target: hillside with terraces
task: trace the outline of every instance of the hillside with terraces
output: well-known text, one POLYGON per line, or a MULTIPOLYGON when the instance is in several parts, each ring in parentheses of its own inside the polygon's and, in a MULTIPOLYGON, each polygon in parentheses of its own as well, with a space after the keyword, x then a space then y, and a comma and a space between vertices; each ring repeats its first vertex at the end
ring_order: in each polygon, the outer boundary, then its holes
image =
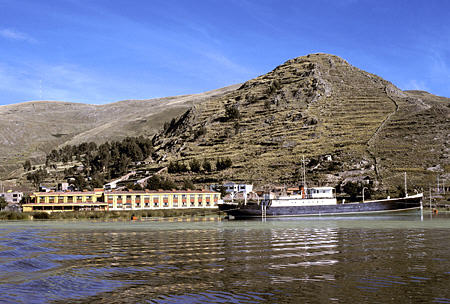
POLYGON ((301 178, 302 156, 306 159, 308 166, 308 178, 313 184, 321 182, 334 185, 351 180, 369 179, 384 187, 393 187, 403 182, 399 172, 409 172, 411 183, 417 188, 428 187, 428 183, 435 180, 436 174, 449 174, 449 99, 402 91, 386 80, 352 66, 339 57, 325 54, 313 54, 290 60, 264 75, 246 82, 238 89, 195 106, 173 121, 155 138, 154 143, 160 161, 179 160, 187 163, 193 159, 203 160, 230 157, 233 162, 232 168, 224 171, 198 174, 193 177, 198 182, 229 180, 265 184, 269 183, 290 184, 298 182, 301 178), (437 167, 439 172, 431 169, 437 167))
MULTIPOLYGON (((308 185, 344 185, 349 182, 368 182, 376 188, 393 190, 403 183, 404 171, 408 174, 410 188, 426 189, 435 182, 437 177, 448 180, 450 176, 449 151, 450 99, 436 96, 422 91, 402 91, 386 80, 357 68, 337 56, 325 54, 312 54, 289 60, 272 71, 241 84, 201 94, 145 101, 126 101, 103 106, 72 105, 43 103, 38 105, 32 103, 1 109, 11 118, 22 110, 31 117, 27 122, 35 140, 32 148, 25 145, 21 148, 35 151, 31 155, 16 149, 14 162, 21 163, 21 157, 28 156, 34 169, 29 172, 4 170, 12 177, 10 185, 31 187, 25 177, 40 168, 50 173, 45 180, 46 185, 61 182, 83 166, 83 156, 71 157, 68 163, 51 162, 44 166, 45 158, 33 155, 72 144, 91 141, 100 144, 106 140, 119 140, 124 137, 142 135, 152 142, 152 153, 146 160, 134 162, 119 171, 128 176, 127 172, 135 172, 132 177, 119 181, 122 186, 149 179, 155 173, 179 184, 192 180, 198 187, 229 181, 251 183, 260 186, 298 184, 302 178, 302 164, 305 159, 308 185), (68 120, 60 128, 50 114, 57 112, 64 116, 91 117, 95 123, 82 125, 86 130, 74 130, 69 136, 65 129, 77 124, 76 119, 68 120), (53 129, 33 128, 33 122, 44 115, 49 117, 47 122, 53 129), (170 172, 170 164, 182 164, 182 172, 170 172), (217 169, 217 160, 225 160, 230 165, 217 169), (209 169, 199 167, 206 162, 213 166, 209 169), (49 137, 58 137, 57 141, 50 141, 49 137), (194 162, 198 164, 196 169, 190 168, 194 162), (66 113, 61 107, 73 109, 66 113), (112 121, 106 120, 112 115, 116 118, 112 121), (38 148, 39 144, 45 146, 47 150, 38 148)), ((101 181, 114 181, 117 177, 105 172, 98 172, 101 181)), ((82 178, 92 182, 95 178, 86 167, 82 178)))

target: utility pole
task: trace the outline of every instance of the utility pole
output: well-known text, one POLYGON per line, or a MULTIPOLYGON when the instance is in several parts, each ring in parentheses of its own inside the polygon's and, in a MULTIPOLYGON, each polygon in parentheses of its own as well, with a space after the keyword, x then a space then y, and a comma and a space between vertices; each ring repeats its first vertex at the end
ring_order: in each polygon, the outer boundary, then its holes
POLYGON ((429 184, 429 197, 430 211, 432 209, 432 205, 431 194, 431 187, 429 184))
POLYGON ((435 192, 440 193, 440 188, 439 181, 440 183, 439 178, 439 174, 437 177, 437 191, 435 192))

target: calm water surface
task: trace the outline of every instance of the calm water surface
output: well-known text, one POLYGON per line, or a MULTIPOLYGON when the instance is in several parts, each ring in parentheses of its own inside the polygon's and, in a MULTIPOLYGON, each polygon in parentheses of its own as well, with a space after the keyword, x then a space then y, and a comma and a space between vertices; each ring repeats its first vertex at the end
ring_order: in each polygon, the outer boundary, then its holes
POLYGON ((450 303, 450 217, 445 215, 431 217, 425 213, 423 220, 417 215, 410 216, 349 218, 309 218, 285 220, 251 221, 163 222, 152 221, 132 222, 0 222, 0 303, 234 303, 450 303))

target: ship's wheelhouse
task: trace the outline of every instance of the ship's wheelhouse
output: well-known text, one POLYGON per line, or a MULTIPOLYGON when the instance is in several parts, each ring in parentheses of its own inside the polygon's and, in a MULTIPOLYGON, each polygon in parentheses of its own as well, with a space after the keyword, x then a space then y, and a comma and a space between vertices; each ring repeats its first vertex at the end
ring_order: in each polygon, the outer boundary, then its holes
POLYGON ((335 189, 332 187, 317 187, 315 188, 308 188, 307 191, 307 198, 313 198, 311 199, 318 198, 334 198, 335 196, 335 189))

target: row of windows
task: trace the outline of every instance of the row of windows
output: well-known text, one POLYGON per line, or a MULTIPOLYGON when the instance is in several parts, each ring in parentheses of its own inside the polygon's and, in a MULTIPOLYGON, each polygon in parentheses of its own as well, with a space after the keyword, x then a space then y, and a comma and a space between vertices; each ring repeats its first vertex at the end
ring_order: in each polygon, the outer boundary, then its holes
MULTIPOLYGON (((142 203, 137 203, 135 204, 135 208, 148 208, 153 207, 157 208, 161 206, 164 207, 169 207, 169 203, 168 202, 164 202, 160 205, 157 201, 153 203, 146 203, 140 204, 142 203)), ((196 205, 196 204, 192 202, 189 204, 185 203, 177 204, 179 203, 174 203, 172 207, 176 208, 179 207, 202 207, 207 206, 205 207, 211 206, 211 203, 207 202, 206 204, 202 204, 200 203, 196 205)), ((117 203, 116 206, 117 209, 132 209, 132 205, 131 203, 127 203, 123 204, 121 203, 117 203)), ((108 204, 109 208, 114 208, 114 204, 110 203, 108 204)))
MULTIPOLYGON (((51 200, 60 199, 60 200, 64 198, 64 196, 48 196, 48 199, 51 200)), ((66 195, 67 199, 73 199, 82 200, 83 198, 83 196, 67 196, 66 195)), ((92 198, 92 196, 85 196, 86 201, 87 200, 91 200, 92 198)), ((45 196, 41 196, 43 197, 38 197, 39 199, 44 200, 45 198, 45 196)))
MULTIPOLYGON (((197 196, 197 199, 201 200, 202 199, 209 199, 213 197, 209 195, 186 195, 182 194, 184 195, 172 195, 173 200, 177 200, 181 198, 182 200, 187 199, 195 199, 197 196)), ((133 196, 127 195, 125 200, 130 200, 133 198, 137 199, 137 200, 141 199, 148 200, 152 198, 154 199, 158 199, 162 196, 157 195, 149 196, 150 195, 142 196, 133 196)), ((110 200, 114 198, 112 197, 116 197, 118 200, 122 200, 124 196, 107 196, 105 199, 107 200, 109 199, 110 200)), ((163 195, 162 198, 164 199, 168 199, 170 195, 163 195)), ((214 199, 218 199, 218 195, 213 195, 214 199)))
MULTIPOLYGON (((82 196, 48 196, 48 201, 53 202, 56 200, 63 202, 65 197, 67 198, 67 202, 72 202, 91 201, 97 197, 89 196, 82 196)), ((181 198, 181 200, 194 200, 196 197, 198 201, 213 199, 218 200, 218 194, 212 195, 190 195, 183 194, 179 195, 172 195, 172 198, 175 202, 181 198)), ((122 196, 105 196, 105 201, 109 201, 113 200, 113 197, 116 197, 118 201, 123 200, 124 196, 127 201, 133 200, 133 198, 137 201, 142 200, 140 199, 147 200, 151 200, 149 199, 157 200, 161 197, 160 195, 151 195, 153 196, 147 195, 142 196, 130 195, 122 196)), ((170 196, 166 194, 162 195, 163 202, 164 201, 168 200, 169 197, 170 196)), ((40 202, 45 201, 45 196, 38 197, 40 202)))
MULTIPOLYGON (((87 199, 91 199, 92 197, 93 196, 48 196, 49 199, 52 199, 65 197, 72 198, 81 199, 84 197, 87 199)), ((184 194, 182 195, 173 195, 174 198, 177 198, 181 196, 183 198, 185 198, 189 196, 184 194)), ((136 196, 126 195, 127 200, 128 199, 130 199, 133 197, 139 197, 141 196, 136 196)), ((201 197, 202 195, 188 195, 191 197, 195 197, 197 196, 201 197)), ((168 196, 170 195, 164 195, 161 197, 166 198, 170 197, 168 196)), ((150 197, 149 195, 145 195, 144 198, 148 198, 150 197)), ((45 198, 45 196, 41 196, 38 198, 43 199, 45 198)), ((155 195, 152 197, 160 197, 160 195, 155 195)), ((118 197, 124 197, 122 196, 115 196, 118 197)), ((207 196, 209 195, 204 195, 202 196, 207 196)), ((213 195, 216 196, 218 195, 213 195)), ((112 197, 114 196, 109 196, 112 197)))

